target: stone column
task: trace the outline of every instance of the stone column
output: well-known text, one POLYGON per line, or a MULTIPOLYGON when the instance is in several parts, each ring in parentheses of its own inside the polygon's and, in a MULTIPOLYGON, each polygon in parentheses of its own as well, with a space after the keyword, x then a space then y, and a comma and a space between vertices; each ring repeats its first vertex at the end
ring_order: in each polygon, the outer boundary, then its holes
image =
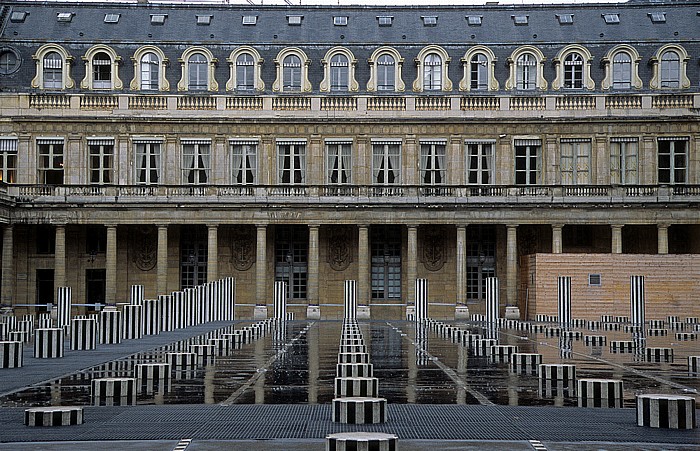
POLYGON ((517 305, 517 225, 506 225, 507 230, 506 269, 506 280, 507 284, 506 301, 507 305, 517 305))
POLYGON ((406 270, 407 284, 408 290, 407 303, 410 305, 415 305, 416 296, 415 289, 415 281, 417 277, 417 261, 418 257, 417 240, 417 233, 418 227, 414 225, 409 225, 407 228, 407 247, 406 270))
POLYGON ((209 283, 218 279, 218 225, 207 225, 208 233, 208 246, 207 253, 208 251, 207 274, 207 280, 209 283))
POLYGON ((315 224, 311 224, 309 227, 309 234, 308 249, 307 298, 308 304, 319 304, 319 225, 315 224))
POLYGON ((268 282, 267 277, 267 263, 266 252, 267 242, 266 225, 256 225, 257 233, 256 265, 256 304, 266 304, 266 287, 268 282))
POLYGON ((623 225, 611 225, 612 232, 612 236, 611 245, 613 254, 622 254, 622 229, 623 225))
POLYGON ((55 231, 55 251, 54 274, 54 295, 55 295, 58 287, 66 286, 66 256, 65 225, 57 225, 55 231))
POLYGON ((552 254, 560 254, 563 252, 562 239, 562 233, 563 225, 559 224, 554 224, 550 227, 552 227, 552 254))
POLYGON ((157 258, 157 293, 163 294, 167 292, 168 259, 168 225, 157 225, 158 233, 157 258))
POLYGON ((15 277, 13 251, 13 225, 6 225, 3 229, 2 266, 2 292, 0 298, 0 302, 6 305, 10 305, 14 303, 14 281, 15 277))
POLYGON ((111 304, 116 303, 117 299, 117 225, 107 225, 106 259, 105 284, 106 293, 105 294, 105 302, 111 304))
POLYGON ((457 225, 457 238, 456 261, 456 302, 458 305, 466 302, 466 225, 457 225))
POLYGON ((369 225, 359 225, 358 228, 359 233, 358 240, 358 260, 357 301, 358 305, 369 305, 370 301, 370 262, 369 239, 369 225))
POLYGON ((658 254, 669 254, 668 247, 668 230, 669 224, 657 224, 658 238, 658 254))

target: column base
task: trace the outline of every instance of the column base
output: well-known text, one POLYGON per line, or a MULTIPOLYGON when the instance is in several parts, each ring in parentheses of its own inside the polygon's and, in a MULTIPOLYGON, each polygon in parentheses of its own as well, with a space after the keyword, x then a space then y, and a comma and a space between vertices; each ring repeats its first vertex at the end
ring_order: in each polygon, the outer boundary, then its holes
POLYGON ((309 305, 308 307, 307 305, 306 318, 308 320, 320 320, 321 316, 320 307, 316 305, 309 305))
POLYGON ((256 320, 260 320, 267 319, 268 315, 267 306, 255 306, 253 315, 253 319, 256 320))
POLYGON ((370 310, 370 306, 358 306, 357 308, 356 315, 356 319, 369 320, 371 317, 370 310))
POLYGON ((470 320, 470 315, 468 306, 458 305, 455 310, 455 320, 470 320))
POLYGON ((518 307, 514 306, 506 306, 505 309, 505 319, 510 320, 519 320, 520 318, 520 310, 518 307))

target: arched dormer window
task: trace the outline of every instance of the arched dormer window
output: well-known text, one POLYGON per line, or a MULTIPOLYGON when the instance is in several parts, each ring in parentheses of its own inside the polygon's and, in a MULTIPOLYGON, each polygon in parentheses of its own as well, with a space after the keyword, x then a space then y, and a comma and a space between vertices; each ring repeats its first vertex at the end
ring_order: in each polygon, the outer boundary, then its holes
POLYGON ((448 76, 448 68, 450 57, 444 49, 438 46, 428 46, 420 51, 415 61, 417 66, 417 77, 413 84, 413 89, 416 92, 429 91, 452 91, 452 84, 448 76))
POLYGON ((131 81, 130 85, 130 89, 136 91, 140 90, 147 91, 168 91, 170 88, 165 72, 168 61, 163 52, 158 47, 152 46, 144 46, 136 50, 132 59, 134 70, 134 77, 131 81))
POLYGON ((182 56, 178 60, 181 65, 181 78, 178 83, 178 91, 192 91, 196 92, 209 91, 218 91, 218 84, 215 79, 214 72, 217 60, 209 50, 203 47, 190 47, 183 52, 182 56))
POLYGON ((227 60, 230 70, 230 76, 226 86, 227 91, 252 92, 256 91, 260 92, 265 90, 265 84, 261 77, 261 68, 263 61, 259 54, 254 48, 247 46, 241 46, 232 52, 227 60))
POLYGON ((59 46, 51 44, 46 44, 39 48, 33 58, 36 62, 36 73, 34 78, 31 83, 31 87, 46 90, 60 90, 73 88, 75 84, 70 75, 71 63, 73 59, 66 50, 59 46))
POLYGON ((118 69, 121 59, 112 48, 102 45, 95 45, 89 49, 82 58, 85 63, 85 76, 81 83, 81 89, 100 90, 122 90, 123 84, 119 77, 118 69))
POLYGON ((357 61, 351 51, 342 47, 334 47, 327 52, 325 56, 321 61, 324 71, 324 78, 321 83, 319 90, 322 92, 356 92, 360 89, 355 77, 355 73, 357 61))
POLYGON ((552 89, 556 90, 563 89, 591 90, 595 89, 595 84, 591 77, 591 64, 593 57, 587 49, 578 45, 572 45, 566 47, 560 51, 553 61, 555 67, 556 77, 552 84, 552 89))
POLYGON ((618 45, 610 50, 602 60, 605 70, 605 77, 601 84, 603 90, 615 89, 613 90, 642 89, 643 83, 638 74, 638 69, 640 58, 639 54, 633 47, 626 45, 618 45))
POLYGON ((544 78, 543 70, 545 59, 541 51, 535 47, 531 46, 523 46, 515 50, 507 60, 510 70, 510 75, 506 83, 505 90, 520 90, 524 91, 533 90, 547 90, 547 82, 544 78))
POLYGON ((279 52, 275 61, 277 76, 272 88, 273 92, 310 92, 312 88, 308 78, 308 68, 310 61, 305 53, 300 48, 286 48, 279 52))
POLYGON ((370 78, 367 84, 367 91, 372 92, 380 91, 385 92, 405 92, 405 85, 402 79, 402 71, 403 59, 396 49, 389 47, 381 47, 375 50, 368 61, 370 68, 370 78))
POLYGON ((499 84, 494 75, 495 71, 495 64, 497 60, 492 51, 486 47, 476 46, 467 51, 461 60, 463 67, 463 77, 460 83, 460 90, 465 91, 497 91, 499 88, 499 84))
POLYGON ((653 67, 653 76, 650 82, 650 89, 685 89, 690 87, 690 82, 686 74, 687 62, 690 60, 688 54, 682 46, 674 44, 669 44, 660 48, 651 60, 653 67))

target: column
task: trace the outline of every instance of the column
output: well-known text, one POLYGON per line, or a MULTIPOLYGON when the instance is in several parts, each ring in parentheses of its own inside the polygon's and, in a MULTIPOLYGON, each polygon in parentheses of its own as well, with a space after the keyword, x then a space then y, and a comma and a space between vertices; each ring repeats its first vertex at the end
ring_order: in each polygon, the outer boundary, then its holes
POLYGON ((407 248, 406 271, 408 292, 407 303, 410 305, 415 305, 416 295, 414 287, 415 287, 415 281, 417 277, 417 261, 418 257, 417 242, 417 231, 418 227, 414 225, 407 226, 408 231, 407 238, 407 248))
POLYGON ((358 289, 357 294, 357 301, 358 305, 370 305, 370 288, 369 284, 370 280, 370 264, 369 241, 369 225, 359 225, 358 228, 359 233, 358 240, 358 270, 357 285, 358 289))
POLYGON ((307 289, 307 300, 309 304, 319 304, 319 225, 314 224, 309 226, 308 258, 307 289))
POLYGON ((617 254, 622 254, 622 229, 623 225, 611 225, 612 233, 612 253, 617 254))
POLYGON ((55 251, 54 274, 54 296, 58 287, 66 286, 66 254, 65 231, 65 225, 57 225, 55 231, 55 251))
POLYGON ((105 286, 106 290, 105 297, 105 302, 111 304, 116 303, 117 299, 117 227, 116 225, 107 225, 106 256, 105 286))
POLYGON ((554 224, 550 227, 552 227, 552 254, 561 254, 563 249, 562 242, 562 233, 563 225, 558 224, 554 224))
POLYGON ((14 300, 14 269, 13 246, 13 225, 6 225, 3 229, 2 265, 2 291, 0 297, 0 303, 7 305, 12 305, 14 300))
POLYGON ((218 279, 218 225, 207 225, 208 233, 208 251, 207 274, 207 280, 209 283, 218 279))
POLYGON ((669 224, 657 224, 658 238, 658 254, 668 254, 668 232, 669 224))
POLYGON ((266 225, 256 225, 257 233, 256 265, 256 304, 266 304, 266 287, 268 282, 267 273, 267 267, 266 248, 267 244, 266 225))
POLYGON ((168 257, 168 225, 157 225, 158 233, 157 258, 157 292, 162 294, 167 292, 168 257))
POLYGON ((457 228, 456 270, 456 301, 457 305, 464 303, 466 303, 466 225, 458 225, 457 228))
POLYGON ((506 269, 506 280, 507 284, 506 301, 506 305, 517 305, 517 225, 506 225, 507 230, 506 269))

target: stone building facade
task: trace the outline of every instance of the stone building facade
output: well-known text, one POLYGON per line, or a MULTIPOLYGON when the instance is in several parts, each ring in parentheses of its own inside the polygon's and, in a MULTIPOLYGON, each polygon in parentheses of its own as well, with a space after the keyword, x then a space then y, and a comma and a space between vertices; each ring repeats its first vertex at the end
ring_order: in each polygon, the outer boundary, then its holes
MULTIPOLYGON (((34 311, 28 305, 52 303, 57 286, 71 285, 77 303, 126 302, 131 284, 144 284, 148 298, 229 275, 237 279, 237 317, 251 318, 255 304, 272 304, 273 280, 288 281, 290 309, 302 318, 308 305, 319 305, 324 318, 342 315, 343 280, 357 279, 359 304, 370 306, 373 318, 400 318, 415 300, 414 279, 429 279, 430 316, 451 317, 457 304, 482 313, 486 277, 499 276, 502 305, 525 305, 534 282, 523 273, 533 254, 618 254, 631 263, 644 253, 652 272, 655 255, 700 253, 700 4, 693 2, 636 2, 614 5, 435 7, 286 7, 94 3, 86 4, 7 1, 0 8, 0 135, 2 251, 1 303, 34 311)), ((536 305, 545 312, 557 300, 538 298, 536 305)), ((537 277, 557 277, 541 270, 537 277)))

